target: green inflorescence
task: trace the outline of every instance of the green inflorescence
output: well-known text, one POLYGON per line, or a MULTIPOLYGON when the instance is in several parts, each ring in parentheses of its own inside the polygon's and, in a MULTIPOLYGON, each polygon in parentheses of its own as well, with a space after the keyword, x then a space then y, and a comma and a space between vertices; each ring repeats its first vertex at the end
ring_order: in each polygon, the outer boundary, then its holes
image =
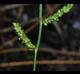
POLYGON ((33 45, 32 43, 28 37, 29 36, 26 36, 24 31, 22 29, 19 23, 15 23, 14 21, 13 25, 15 30, 22 41, 29 49, 29 50, 33 50, 35 47, 34 43, 33 45))
POLYGON ((45 26, 49 25, 47 24, 55 21, 59 21, 59 18, 62 17, 63 14, 67 13, 71 10, 74 5, 75 4, 68 4, 64 6, 62 6, 64 7, 59 10, 54 14, 45 19, 43 22, 43 23, 45 26))
POLYGON ((29 50, 33 50, 33 48, 35 52, 34 55, 34 60, 33 67, 33 71, 37 71, 36 70, 37 56, 38 50, 40 43, 42 31, 42 24, 46 25, 45 26, 49 25, 47 24, 55 21, 59 21, 59 18, 63 16, 62 15, 69 12, 74 5, 75 4, 68 4, 64 6, 62 6, 64 7, 59 10, 57 10, 59 11, 54 14, 50 16, 44 20, 42 22, 42 4, 39 4, 39 33, 38 38, 37 45, 35 46, 28 37, 28 35, 27 37, 24 31, 23 31, 19 23, 13 22, 13 25, 15 30, 19 37, 22 41, 29 49, 29 50))
MULTIPOLYGON (((62 9, 58 10, 59 11, 45 19, 42 23, 46 26, 49 24, 47 23, 50 23, 54 21, 58 21, 61 16, 65 13, 69 12, 74 5, 75 4, 69 4, 65 5, 62 9)), ((32 50, 33 49, 35 48, 35 45, 33 44, 32 43, 28 37, 29 36, 26 36, 23 30, 22 30, 20 25, 19 24, 19 23, 14 22, 13 25, 15 30, 22 41, 28 48, 32 50)))

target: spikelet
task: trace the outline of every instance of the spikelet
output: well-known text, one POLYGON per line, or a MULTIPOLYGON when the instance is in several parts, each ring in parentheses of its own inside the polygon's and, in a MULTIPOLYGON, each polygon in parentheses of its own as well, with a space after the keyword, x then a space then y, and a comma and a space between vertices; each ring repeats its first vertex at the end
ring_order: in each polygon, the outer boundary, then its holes
POLYGON ((19 37, 20 40, 21 38, 22 42, 23 43, 30 49, 28 50, 33 50, 35 47, 34 43, 33 45, 32 43, 28 37, 29 36, 26 36, 24 32, 21 28, 21 27, 19 23, 15 23, 14 21, 13 25, 15 30, 19 37))
POLYGON ((71 10, 74 5, 75 4, 68 4, 64 6, 54 14, 50 16, 44 20, 43 19, 43 24, 46 26, 50 23, 55 21, 59 21, 59 18, 63 16, 61 15, 65 15, 63 14, 67 13, 71 10))

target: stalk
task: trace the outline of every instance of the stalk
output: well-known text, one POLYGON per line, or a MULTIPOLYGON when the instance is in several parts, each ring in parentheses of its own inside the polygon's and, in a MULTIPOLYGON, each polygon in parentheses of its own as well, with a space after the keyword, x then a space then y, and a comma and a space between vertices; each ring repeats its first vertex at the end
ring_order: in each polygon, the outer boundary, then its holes
POLYGON ((38 35, 39 33, 37 43, 34 54, 34 60, 33 67, 33 71, 36 71, 37 60, 37 56, 40 43, 42 31, 42 4, 39 4, 39 31, 38 35))

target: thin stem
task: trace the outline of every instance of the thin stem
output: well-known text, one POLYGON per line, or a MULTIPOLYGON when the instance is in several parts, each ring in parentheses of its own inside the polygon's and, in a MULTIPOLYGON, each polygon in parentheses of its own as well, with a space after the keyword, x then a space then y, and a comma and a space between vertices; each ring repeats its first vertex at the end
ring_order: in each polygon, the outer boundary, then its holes
POLYGON ((38 50, 40 43, 42 31, 42 4, 39 4, 39 31, 38 35, 39 33, 38 38, 37 44, 35 49, 34 58, 33 71, 37 71, 36 70, 37 58, 38 50))

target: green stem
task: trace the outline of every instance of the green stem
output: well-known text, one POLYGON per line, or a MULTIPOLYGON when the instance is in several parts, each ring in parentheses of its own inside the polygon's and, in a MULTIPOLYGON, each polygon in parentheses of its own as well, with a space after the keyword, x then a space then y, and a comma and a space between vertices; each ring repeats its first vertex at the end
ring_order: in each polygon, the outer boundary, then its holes
POLYGON ((42 4, 39 4, 39 32, 37 44, 35 50, 34 57, 33 70, 34 71, 36 71, 37 57, 38 51, 40 43, 42 31, 42 4))

